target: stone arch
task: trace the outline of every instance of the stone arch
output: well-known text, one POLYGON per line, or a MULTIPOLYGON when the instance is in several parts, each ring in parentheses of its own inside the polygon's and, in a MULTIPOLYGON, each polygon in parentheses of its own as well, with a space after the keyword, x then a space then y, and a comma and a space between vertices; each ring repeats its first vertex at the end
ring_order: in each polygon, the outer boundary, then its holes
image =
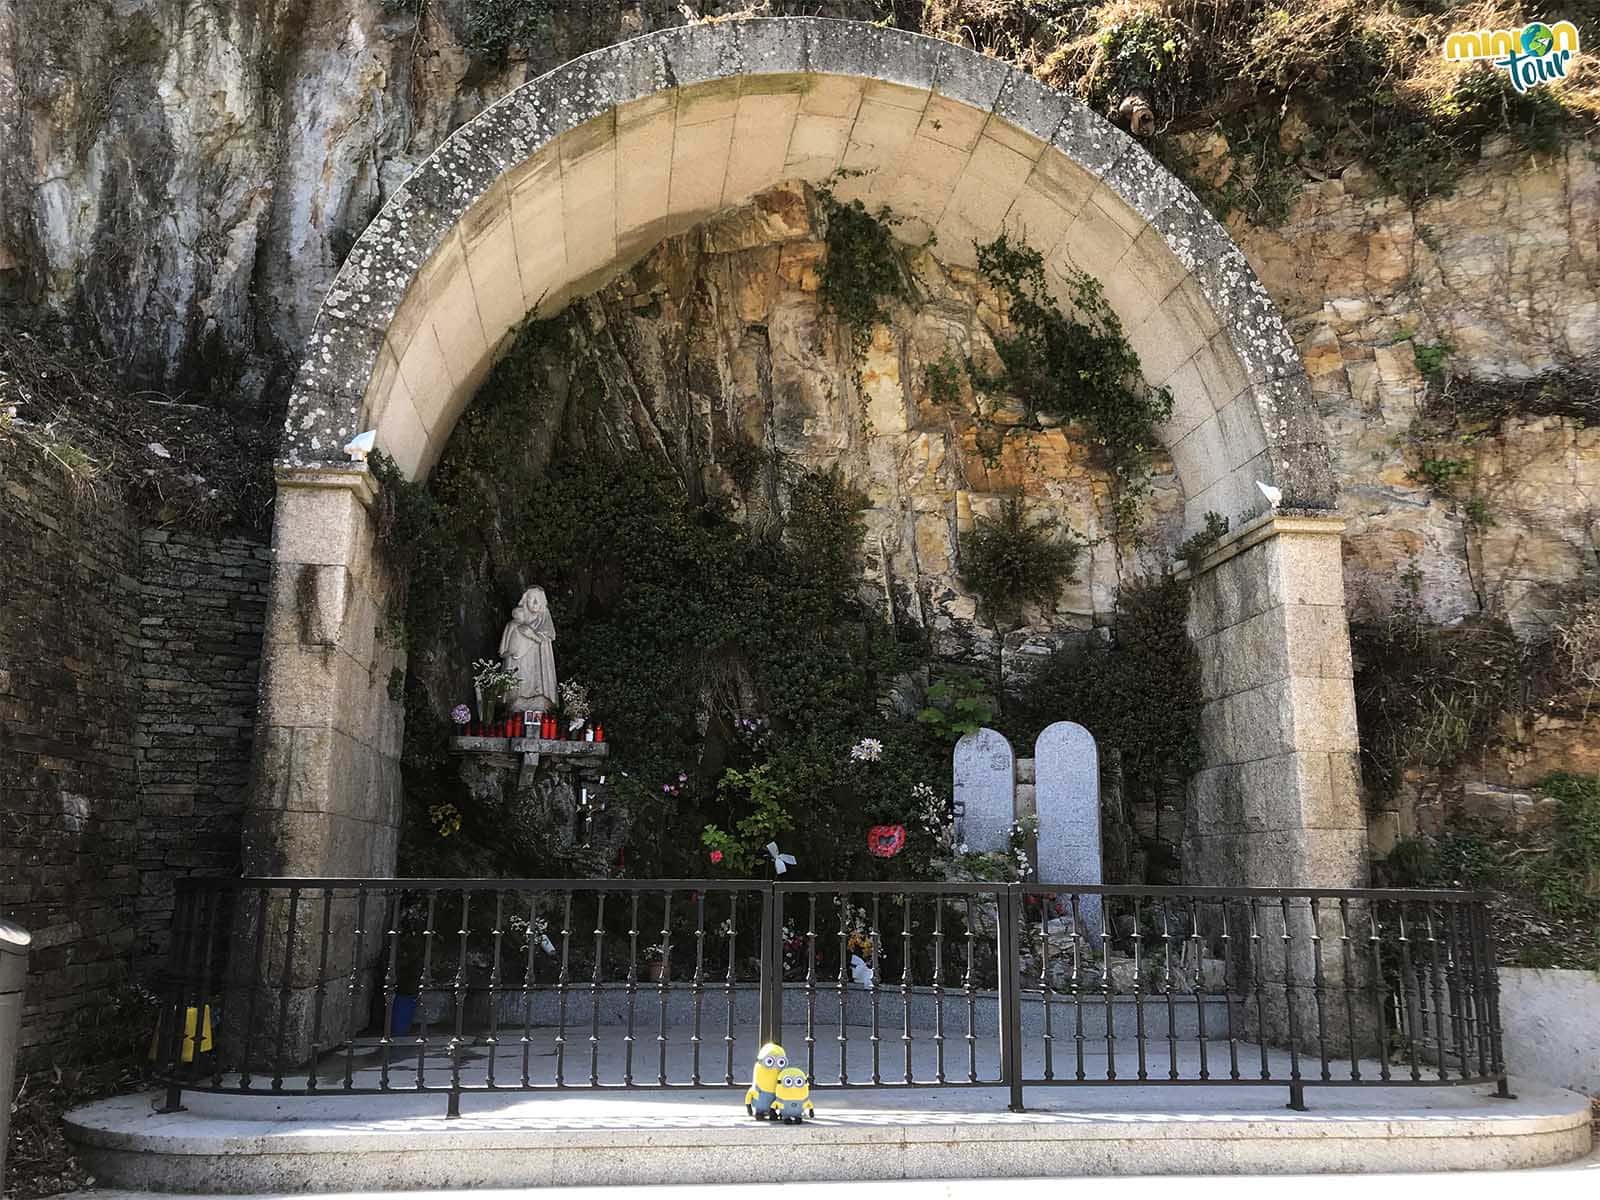
MULTIPOLYGON (((839 194, 895 208, 908 241, 937 236, 940 258, 970 266, 974 243, 1010 229, 1044 254, 1054 280, 1071 264, 1101 278, 1151 382, 1172 387, 1176 412, 1163 432, 1186 496, 1186 524, 1196 528, 1211 509, 1237 518, 1265 508, 1255 481, 1275 483, 1301 507, 1331 508, 1335 493, 1327 447, 1303 368, 1277 310, 1231 239, 1193 195, 1132 140, 1085 107, 999 61, 952 44, 892 29, 824 19, 754 19, 692 25, 598 50, 522 86, 455 132, 407 181, 357 242, 321 306, 289 403, 279 462, 278 573, 263 683, 265 725, 246 855, 255 870, 353 870, 393 863, 392 832, 398 807, 399 717, 376 691, 400 658, 371 635, 389 586, 373 556, 368 475, 342 462, 344 442, 368 427, 410 478, 428 473, 467 402, 528 313, 546 315, 599 286, 657 244, 785 179, 839 179, 839 194), (271 810, 297 808, 314 815, 301 833, 275 825, 271 810), (354 805, 332 795, 342 770, 365 795, 354 805), (384 714, 360 731, 341 709, 384 714), (305 853, 315 841, 339 851, 305 853)), ((1284 605, 1342 606, 1336 523, 1303 517, 1296 537, 1316 545, 1315 595, 1296 593, 1270 511, 1220 549, 1208 571, 1212 582, 1243 572, 1198 638, 1220 638, 1232 631, 1246 589, 1259 577, 1261 638, 1283 650, 1280 673, 1242 690, 1293 681, 1284 605)), ((1218 724, 1207 757, 1217 769, 1263 758, 1218 724)), ((1275 693, 1278 718, 1271 754, 1296 754, 1295 698, 1275 693)), ((1218 654, 1238 667, 1261 655, 1243 648, 1218 654)), ((1215 692, 1217 719, 1235 693, 1215 692)), ((1277 811, 1275 829, 1305 827, 1277 811)))
POLYGON ((1325 441, 1300 361, 1275 306, 1228 235, 1193 195, 1129 137, 1080 104, 1001 62, 956 45, 896 30, 825 19, 756 19, 687 26, 598 50, 524 85, 457 130, 411 177, 357 242, 324 301, 289 406, 281 458, 294 467, 337 460, 347 438, 369 427, 410 476, 425 475, 510 332, 531 312, 547 314, 598 286, 658 243, 786 178, 820 181, 843 169, 840 195, 890 205, 907 220, 900 233, 913 242, 937 234, 940 258, 971 266, 974 244, 1009 228, 1029 240, 1056 269, 1072 263, 1102 278, 1153 384, 1171 384, 1179 407, 1165 433, 1194 516, 1211 509, 1230 515, 1261 507, 1254 481, 1275 483, 1308 506, 1326 506, 1334 491, 1325 441))

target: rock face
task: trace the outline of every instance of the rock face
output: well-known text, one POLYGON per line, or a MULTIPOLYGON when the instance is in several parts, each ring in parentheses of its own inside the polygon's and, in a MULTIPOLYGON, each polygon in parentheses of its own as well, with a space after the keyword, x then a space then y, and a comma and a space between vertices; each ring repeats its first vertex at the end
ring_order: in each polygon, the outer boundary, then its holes
MULTIPOLYGON (((135 378, 155 387, 190 391, 245 405, 278 406, 323 294, 351 244, 389 195, 450 131, 521 82, 599 46, 740 6, 663 0, 593 0, 567 5, 477 0, 94 0, 14 0, 0 8, 0 207, 0 300, 39 304, 79 316, 135 378)), ((872 3, 845 0, 821 6, 832 16, 876 17, 872 3)))
POLYGON ((1380 194, 1371 176, 1355 165, 1338 178, 1307 186, 1280 229, 1235 229, 1242 247, 1290 323, 1328 428, 1346 517, 1347 590, 1354 608, 1382 612, 1409 571, 1428 615, 1445 623, 1484 610, 1508 616, 1521 633, 1536 633, 1567 588, 1600 578, 1596 547, 1600 531, 1600 428, 1560 417, 1517 418, 1471 439, 1429 440, 1416 427, 1431 380, 1437 393, 1448 376, 1519 381, 1594 358, 1600 351, 1600 171, 1593 144, 1580 143, 1549 159, 1497 152, 1491 143, 1484 160, 1452 193, 1411 209, 1398 197, 1380 194), (1421 470, 1423 457, 1460 462, 1461 482, 1442 497, 1421 470))
MULTIPOLYGON (((1478 613, 1506 618, 1523 638, 1538 639, 1574 594, 1600 586, 1600 427, 1569 417, 1530 415, 1436 431, 1425 409, 1468 380, 1477 388, 1540 390, 1526 381, 1600 357, 1600 172, 1592 140, 1549 158, 1506 153, 1493 144, 1452 194, 1412 209, 1379 191, 1359 166, 1304 190, 1281 229, 1235 229, 1243 249, 1281 307, 1300 348, 1329 433, 1346 518, 1345 574, 1352 615, 1380 618, 1407 592, 1430 618, 1447 624, 1478 613), (1442 489, 1427 481, 1423 458, 1454 464, 1460 477, 1442 489)), ((1473 747, 1453 770, 1410 769, 1394 798, 1371 797, 1371 848, 1381 857, 1402 837, 1464 825, 1517 833, 1547 822, 1549 806, 1526 792, 1552 771, 1600 772, 1600 714, 1580 695, 1504 719, 1489 744, 1473 747)))
MULTIPOLYGON (((778 187, 697 232, 667 241, 631 270, 542 329, 530 370, 543 390, 544 427, 533 432, 536 458, 556 452, 556 444, 648 451, 666 459, 696 494, 719 498, 756 527, 773 518, 797 469, 836 469, 867 498, 863 592, 895 619, 926 628, 936 658, 962 662, 1009 681, 1056 645, 1111 621, 1120 579, 1144 568, 1130 557, 1125 561, 1109 538, 1111 478, 1081 430, 1071 427, 1023 428, 1021 406, 1007 396, 976 393, 962 368, 955 393, 934 395, 929 371, 973 357, 994 367, 993 335, 1007 328, 994 292, 972 271, 940 264, 928 251, 906 251, 916 299, 890 305, 890 320, 872 329, 858 360, 851 335, 820 298, 818 268, 826 253, 822 207, 807 184, 778 187), (1054 602, 998 619, 960 578, 960 537, 1014 494, 1023 498, 1027 519, 1063 539, 1073 533, 1090 546, 1054 602)), ((1169 461, 1161 457, 1144 517, 1152 544, 1171 542, 1181 521, 1182 497, 1169 461)))
MULTIPOLYGON (((167 0, 15 0, 0 10, 0 173, 13 184, 0 193, 0 297, 78 314, 138 380, 251 408, 276 409, 324 291, 351 243, 395 186, 454 128, 524 80, 599 45, 749 5, 598 0, 580 5, 505 4, 489 0, 230 0, 202 5, 167 0)), ((1523 376, 1600 351, 1600 171, 1589 143, 1548 159, 1505 153, 1486 158, 1455 190, 1412 211, 1358 164, 1306 188, 1282 228, 1235 230, 1242 246, 1294 329, 1332 437, 1349 529, 1349 592, 1356 602, 1380 601, 1413 562, 1430 612, 1445 621, 1479 608, 1503 608, 1528 627, 1550 603, 1549 587, 1594 573, 1600 430, 1553 421, 1513 423, 1462 452, 1476 467, 1494 523, 1478 529, 1415 477, 1420 453, 1407 437, 1424 388, 1413 349, 1449 343, 1448 369, 1478 376, 1523 376)), ((813 456, 843 449, 844 427, 855 420, 808 337, 807 284, 815 288, 816 245, 775 248, 710 242, 737 276, 743 313, 764 312, 771 347, 734 357, 739 371, 770 373, 779 443, 813 456)), ((907 329, 873 345, 861 376, 869 420, 886 437, 906 436, 904 472, 936 477, 958 455, 980 494, 1012 482, 1015 458, 996 467, 895 399, 895 376, 964 343, 965 323, 930 304, 907 329)), ((920 562, 935 570, 950 553, 950 531, 929 515, 906 530, 920 562)), ((878 19, 873 0, 797 5, 771 0, 757 11, 878 19)), ((1074 603, 1080 615, 1106 609, 1110 571, 1098 560, 1074 603)), ((1230 149, 1213 133, 1200 148, 1214 175, 1230 149)), ((1027 456, 1068 452, 1044 435, 1026 443, 1027 456)))

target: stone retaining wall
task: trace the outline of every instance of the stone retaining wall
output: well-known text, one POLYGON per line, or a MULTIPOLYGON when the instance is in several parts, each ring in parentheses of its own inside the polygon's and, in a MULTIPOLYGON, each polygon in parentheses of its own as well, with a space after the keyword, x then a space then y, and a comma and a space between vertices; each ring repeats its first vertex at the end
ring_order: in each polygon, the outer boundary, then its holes
POLYGON ((108 1001, 126 978, 135 942, 134 911, 138 892, 135 740, 137 703, 138 537, 122 510, 88 497, 74 497, 56 469, 9 443, 0 457, 0 912, 27 927, 34 937, 21 1040, 23 1061, 47 1038, 67 1034, 108 1001))
POLYGON ((253 539, 146 530, 141 537, 142 599, 138 641, 141 695, 135 749, 139 777, 138 918, 140 957, 164 953, 172 912, 173 879, 188 873, 229 874, 239 869, 243 795, 249 780, 261 639, 271 552, 253 539))
POLYGON ((23 1064, 41 1060, 49 1047, 96 1023, 127 982, 150 980, 164 948, 173 877, 192 871, 237 871, 239 827, 249 763, 267 566, 265 548, 246 539, 147 531, 141 536, 129 512, 110 495, 75 495, 62 474, 23 447, 8 443, 0 460, 0 911, 35 934, 21 1038, 23 1064))
POLYGON ((1600 1097, 1600 983, 1600 972, 1501 967, 1500 1006, 1507 1066, 1514 1082, 1531 1079, 1600 1097))

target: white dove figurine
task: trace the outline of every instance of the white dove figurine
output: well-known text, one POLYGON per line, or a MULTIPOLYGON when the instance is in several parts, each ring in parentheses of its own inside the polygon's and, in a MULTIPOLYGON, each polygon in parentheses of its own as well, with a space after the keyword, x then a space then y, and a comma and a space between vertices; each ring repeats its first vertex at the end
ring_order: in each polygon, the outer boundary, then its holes
POLYGON ((376 437, 376 430, 369 430, 359 434, 343 447, 351 462, 364 463, 375 447, 376 437))
POLYGON ((874 974, 872 969, 858 954, 851 954, 851 970, 852 980, 859 986, 869 989, 874 987, 874 974))

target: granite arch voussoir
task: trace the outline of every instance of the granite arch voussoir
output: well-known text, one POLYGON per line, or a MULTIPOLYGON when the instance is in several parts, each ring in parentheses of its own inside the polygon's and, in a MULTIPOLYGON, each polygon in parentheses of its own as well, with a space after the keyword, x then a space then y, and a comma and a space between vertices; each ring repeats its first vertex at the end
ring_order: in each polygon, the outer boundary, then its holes
MULTIPOLYGON (((795 18, 724 21, 679 27, 594 51, 522 86, 458 129, 416 170, 359 239, 323 301, 290 399, 280 456, 286 468, 336 463, 345 439, 376 425, 380 447, 404 446, 407 474, 425 474, 506 335, 508 313, 550 310, 628 265, 628 256, 787 176, 820 178, 851 161, 868 164, 864 195, 908 195, 923 234, 1025 228, 1013 205, 1058 244, 1035 247, 1064 266, 1090 257, 1101 272, 1144 272, 1155 256, 1170 256, 1159 284, 1116 288, 1126 326, 1170 355, 1151 382, 1213 389, 1204 397, 1219 414, 1242 394, 1231 378, 1242 375, 1265 453, 1248 437, 1219 469, 1258 472, 1307 507, 1330 507, 1335 495, 1327 447, 1302 366, 1281 316, 1230 237, 1191 192, 1126 135, 1086 107, 998 60, 934 38, 854 22, 795 18), (658 121, 666 162, 652 179, 623 141, 618 112, 658 121), (939 122, 919 110, 937 101, 949 113, 969 112, 970 146, 938 133, 939 122), (529 201, 510 198, 506 184, 544 156, 546 174, 529 201), (939 180, 905 180, 903 167, 944 172, 939 180), (1083 183, 1063 188, 1037 177, 1053 172, 1083 183), (522 262, 518 272, 491 269, 496 257, 522 262), (737 177, 724 187, 689 176, 737 177), (1161 239, 1133 244, 1145 229, 1161 239)), ((1191 500, 1219 482, 1210 476, 1182 481, 1191 500)), ((1251 503, 1243 475, 1225 491, 1232 503, 1251 503)))

